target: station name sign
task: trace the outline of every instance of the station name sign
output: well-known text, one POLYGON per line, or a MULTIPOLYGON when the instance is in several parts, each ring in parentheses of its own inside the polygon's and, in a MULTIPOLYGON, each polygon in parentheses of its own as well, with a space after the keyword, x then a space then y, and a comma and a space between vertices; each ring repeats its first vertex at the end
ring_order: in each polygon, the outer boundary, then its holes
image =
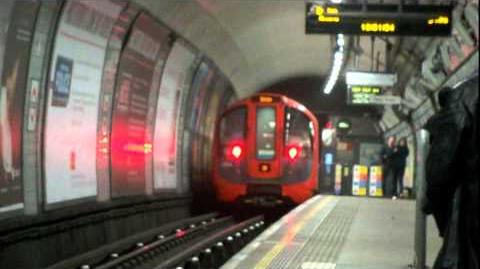
POLYGON ((447 36, 451 34, 452 24, 452 11, 453 7, 450 5, 417 5, 377 4, 317 3, 306 3, 306 34, 316 33, 333 34, 338 33, 356 35, 391 35, 436 36, 447 36))

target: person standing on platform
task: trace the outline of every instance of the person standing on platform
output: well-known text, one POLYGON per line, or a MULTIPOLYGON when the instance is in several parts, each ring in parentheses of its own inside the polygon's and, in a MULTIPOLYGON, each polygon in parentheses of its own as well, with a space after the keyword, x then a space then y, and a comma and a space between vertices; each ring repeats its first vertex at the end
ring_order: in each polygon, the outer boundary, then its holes
POLYGON ((391 168, 392 162, 392 158, 394 153, 395 143, 395 137, 390 135, 387 139, 387 143, 383 148, 381 152, 381 157, 383 166, 383 192, 385 196, 390 197, 392 196, 391 181, 392 183, 392 166, 391 168))
POLYGON ((393 200, 401 196, 403 192, 403 181, 404 173, 406 165, 406 160, 409 154, 409 150, 405 138, 399 140, 398 145, 394 148, 392 156, 392 162, 391 166, 392 174, 392 179, 393 200))
POLYGON ((480 269, 480 208, 479 203, 480 181, 480 158, 478 102, 478 70, 475 76, 452 88, 441 89, 438 95, 441 108, 439 112, 430 119, 425 128, 430 132, 430 149, 426 162, 426 198, 423 205, 423 213, 432 214, 436 222, 439 233, 443 240, 442 246, 434 264, 434 269, 480 269))

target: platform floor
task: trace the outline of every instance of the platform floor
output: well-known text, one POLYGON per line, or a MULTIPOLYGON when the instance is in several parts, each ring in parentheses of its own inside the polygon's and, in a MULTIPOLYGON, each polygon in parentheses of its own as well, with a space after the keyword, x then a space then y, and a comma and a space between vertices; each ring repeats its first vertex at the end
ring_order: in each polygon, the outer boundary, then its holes
MULTIPOLYGON (((413 262, 414 252, 414 231, 415 201, 360 197, 316 196, 295 209, 271 226, 227 262, 221 269, 281 269, 385 269, 390 268, 395 269, 406 268, 413 262)), ((437 234, 433 220, 429 218, 427 229, 427 265, 431 265, 440 246, 441 242, 437 234)))

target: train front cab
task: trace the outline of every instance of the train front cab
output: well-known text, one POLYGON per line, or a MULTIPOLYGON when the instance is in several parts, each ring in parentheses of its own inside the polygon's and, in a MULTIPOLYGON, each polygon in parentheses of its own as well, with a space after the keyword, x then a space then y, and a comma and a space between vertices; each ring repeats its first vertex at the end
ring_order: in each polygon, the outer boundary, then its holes
POLYGON ((318 186, 318 124, 314 116, 302 105, 285 97, 274 95, 260 95, 237 103, 222 114, 217 125, 214 157, 214 183, 218 199, 222 202, 249 202, 257 204, 267 204, 285 202, 301 203, 313 195, 318 186))

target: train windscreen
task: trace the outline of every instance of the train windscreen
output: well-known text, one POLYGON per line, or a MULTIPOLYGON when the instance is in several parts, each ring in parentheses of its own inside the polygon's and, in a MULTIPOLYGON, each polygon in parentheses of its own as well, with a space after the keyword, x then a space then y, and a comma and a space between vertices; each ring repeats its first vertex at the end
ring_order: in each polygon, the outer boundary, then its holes
POLYGON ((256 140, 256 153, 257 159, 262 160, 272 160, 275 156, 275 138, 276 122, 275 107, 258 107, 256 113, 257 113, 256 140))
POLYGON ((311 172, 313 151, 314 133, 313 124, 305 114, 298 110, 287 107, 285 111, 285 126, 284 130, 285 144, 285 151, 286 159, 284 164, 286 168, 285 170, 284 179, 289 182, 303 180, 309 176, 311 172))
POLYGON ((233 141, 243 141, 245 137, 245 128, 237 128, 240 126, 245 126, 246 114, 246 107, 240 107, 230 111, 223 116, 220 127, 220 138, 221 144, 225 146, 233 141))
POLYGON ((220 145, 218 154, 221 156, 219 167, 220 174, 224 177, 228 177, 231 181, 241 181, 245 175, 246 172, 244 159, 245 153, 246 123, 247 111, 246 107, 239 107, 228 112, 221 118, 219 134, 219 143, 220 145))

